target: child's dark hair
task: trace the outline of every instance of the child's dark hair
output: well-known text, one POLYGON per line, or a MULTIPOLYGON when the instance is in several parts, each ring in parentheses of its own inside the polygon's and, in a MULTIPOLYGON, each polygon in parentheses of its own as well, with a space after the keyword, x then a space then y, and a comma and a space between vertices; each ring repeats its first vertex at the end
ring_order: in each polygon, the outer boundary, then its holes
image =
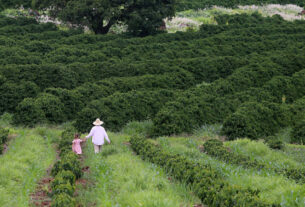
POLYGON ((80 135, 77 133, 74 134, 74 139, 80 138, 80 135))

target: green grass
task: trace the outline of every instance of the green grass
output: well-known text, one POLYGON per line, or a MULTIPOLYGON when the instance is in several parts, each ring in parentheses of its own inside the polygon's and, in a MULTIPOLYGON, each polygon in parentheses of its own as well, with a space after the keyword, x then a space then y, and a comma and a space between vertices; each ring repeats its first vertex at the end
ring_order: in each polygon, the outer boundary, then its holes
POLYGON ((305 145, 298 145, 286 144, 286 145, 283 151, 285 154, 293 159, 298 162, 303 163, 304 166, 305 164, 305 145))
POLYGON ((153 126, 153 122, 150 120, 146 120, 148 121, 137 122, 139 121, 134 121, 127 123, 125 127, 122 129, 122 133, 125 134, 132 136, 133 135, 139 135, 147 137, 151 134, 153 126))
POLYGON ((16 134, 16 137, 9 142, 9 149, 6 154, 0 156, 0 207, 17 207, 29 206, 30 200, 30 195, 35 189, 37 183, 46 173, 46 169, 54 162, 56 153, 54 148, 52 146, 51 142, 54 136, 58 134, 58 132, 51 129, 44 129, 44 138, 37 132, 40 130, 22 129, 10 129, 10 133, 16 134))
POLYGON ((155 165, 142 161, 139 157, 135 156, 128 146, 123 144, 129 138, 126 135, 110 133, 110 138, 113 144, 104 146, 102 154, 95 155, 93 151, 93 147, 90 140, 84 150, 86 156, 85 165, 90 166, 90 174, 86 174, 84 177, 94 184, 89 187, 85 187, 79 191, 79 202, 84 206, 88 206, 93 205, 107 207, 167 207, 192 206, 200 202, 184 184, 178 183, 173 183, 168 178, 162 169, 155 165))
POLYGON ((259 195, 262 200, 273 203, 280 203, 286 207, 304 207, 305 197, 305 185, 299 185, 294 182, 281 175, 277 175, 276 173, 265 170, 258 171, 253 169, 246 169, 240 166, 227 164, 211 157, 206 154, 199 151, 198 146, 199 139, 195 140, 191 138, 163 138, 156 139, 161 147, 171 153, 181 154, 185 156, 189 159, 196 160, 202 163, 206 163, 211 165, 213 169, 217 170, 229 183, 242 186, 246 188, 259 189, 260 193, 259 195))
POLYGON ((289 156, 281 151, 278 151, 270 149, 263 141, 254 141, 247 139, 239 139, 237 140, 228 142, 224 142, 225 146, 229 147, 234 153, 242 155, 246 155, 258 161, 267 165, 270 165, 276 168, 280 169, 284 168, 289 167, 295 168, 304 167, 304 163, 295 160, 289 156))

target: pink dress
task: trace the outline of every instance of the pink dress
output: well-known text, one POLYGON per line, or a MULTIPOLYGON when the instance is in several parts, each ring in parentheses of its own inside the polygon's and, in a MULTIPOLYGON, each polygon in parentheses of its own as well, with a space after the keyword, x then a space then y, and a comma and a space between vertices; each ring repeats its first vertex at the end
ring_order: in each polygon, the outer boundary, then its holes
POLYGON ((80 139, 74 139, 72 142, 72 148, 73 152, 75 152, 77 154, 82 154, 82 151, 80 143, 84 141, 80 139))

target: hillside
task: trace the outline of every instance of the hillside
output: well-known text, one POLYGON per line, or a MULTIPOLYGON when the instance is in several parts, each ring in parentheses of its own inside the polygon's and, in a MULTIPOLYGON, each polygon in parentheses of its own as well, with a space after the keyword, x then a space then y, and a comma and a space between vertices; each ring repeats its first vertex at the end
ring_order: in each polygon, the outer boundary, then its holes
POLYGON ((60 123, 70 120, 76 120, 75 126, 81 131, 85 131, 95 117, 104 117, 107 129, 120 130, 127 122, 153 119, 155 128, 153 134, 157 135, 189 132, 203 124, 224 123, 224 133, 230 137, 243 136, 254 137, 274 135, 280 128, 290 126, 302 118, 295 110, 303 110, 299 107, 304 99, 304 47, 304 21, 286 22, 278 16, 266 19, 254 13, 253 15, 219 16, 217 20, 218 25, 203 25, 198 32, 163 34, 154 37, 132 38, 116 35, 97 36, 81 34, 77 31, 59 31, 52 23, 38 24, 28 19, 18 19, 2 18, 1 38, 3 55, 1 61, 1 83, 0 90, 4 101, 1 102, 0 111, 15 113, 15 122, 25 125, 33 125, 37 123, 60 123), (239 132, 233 130, 239 124, 245 125, 245 131, 239 132), (236 116, 245 116, 242 123, 233 122, 236 116), (284 121, 280 116, 289 116, 284 121), (247 106, 252 111, 244 110, 247 106), (263 120, 255 119, 257 115, 263 120), (267 118, 276 117, 273 121, 267 118))

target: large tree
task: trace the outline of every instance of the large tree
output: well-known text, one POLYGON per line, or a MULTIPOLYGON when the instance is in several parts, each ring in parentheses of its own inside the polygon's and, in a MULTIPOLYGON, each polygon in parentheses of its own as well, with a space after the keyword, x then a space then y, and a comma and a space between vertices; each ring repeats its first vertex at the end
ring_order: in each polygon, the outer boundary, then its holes
MULTIPOLYGON (((87 26, 93 30, 97 34, 103 34, 108 33, 109 29, 117 22, 125 22, 128 26, 128 30, 138 35, 153 34, 162 24, 162 20, 165 18, 175 16, 175 4, 176 0, 29 0, 25 1, 17 0, 13 0, 11 5, 20 5, 22 4, 37 9, 45 9, 49 10, 51 16, 61 19, 63 21, 82 26, 87 26)), ((2 2, 6 2, 6 0, 1 0, 2 2)))

